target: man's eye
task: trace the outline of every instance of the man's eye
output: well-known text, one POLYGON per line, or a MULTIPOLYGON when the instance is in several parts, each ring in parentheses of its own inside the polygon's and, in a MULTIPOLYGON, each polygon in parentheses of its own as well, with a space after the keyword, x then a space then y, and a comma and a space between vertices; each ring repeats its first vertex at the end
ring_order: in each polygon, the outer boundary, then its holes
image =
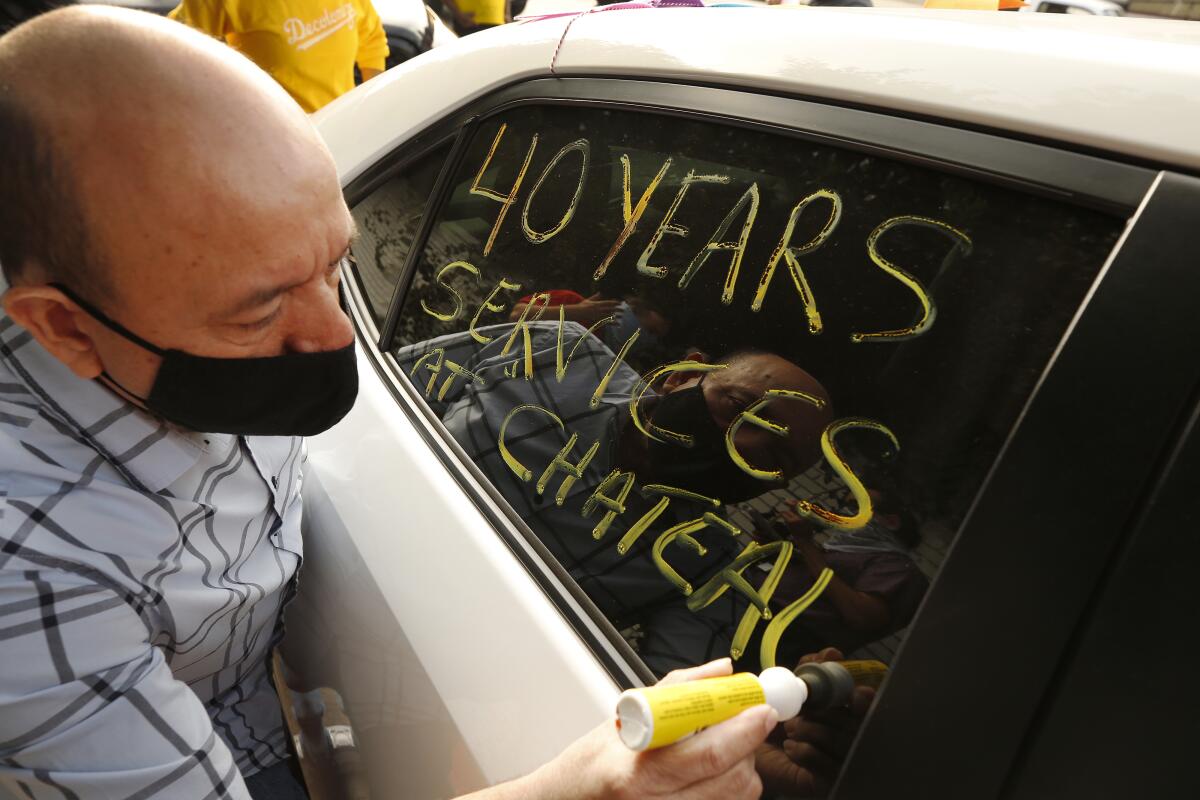
POLYGON ((746 410, 753 401, 749 398, 736 393, 731 393, 725 396, 728 403, 735 412, 740 412, 746 410))
POLYGON ((252 332, 262 330, 269 326, 277 317, 279 313, 279 308, 264 317, 249 323, 236 323, 237 327, 248 332, 252 332))

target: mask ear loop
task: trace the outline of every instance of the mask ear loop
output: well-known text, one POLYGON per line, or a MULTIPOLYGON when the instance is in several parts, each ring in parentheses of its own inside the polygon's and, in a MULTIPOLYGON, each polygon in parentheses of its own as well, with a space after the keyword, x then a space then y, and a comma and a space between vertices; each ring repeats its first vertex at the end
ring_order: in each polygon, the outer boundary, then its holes
POLYGON ((90 315, 111 330, 129 341, 150 352, 161 357, 165 356, 168 351, 151 343, 129 330, 119 323, 109 317, 95 306, 61 283, 51 281, 50 285, 57 289, 78 305, 90 315))
POLYGON ((111 374, 103 369, 97 379, 97 380, 126 399, 143 409, 149 411, 146 399, 134 393, 114 378, 111 374))
MULTIPOLYGON (((52 282, 49 284, 60 291, 95 319, 119 335, 138 346, 161 357, 165 356, 168 351, 153 344, 135 334, 108 316, 92 304, 61 283, 52 282)), ((148 411, 147 399, 129 390, 103 368, 97 380, 126 399, 148 411)))

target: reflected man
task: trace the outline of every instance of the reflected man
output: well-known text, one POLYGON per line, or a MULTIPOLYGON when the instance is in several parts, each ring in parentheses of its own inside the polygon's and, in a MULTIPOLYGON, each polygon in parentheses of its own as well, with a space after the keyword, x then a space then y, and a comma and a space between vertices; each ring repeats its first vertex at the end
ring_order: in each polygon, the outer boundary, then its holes
POLYGON ((679 581, 696 588, 729 564, 744 547, 743 535, 718 523, 691 534, 699 549, 682 536, 656 549, 658 537, 671 527, 778 487, 820 459, 819 435, 832 418, 828 393, 815 378, 780 355, 745 349, 709 365, 696 353, 694 369, 685 364, 667 374, 658 395, 644 391, 639 375, 598 338, 577 323, 534 322, 528 325, 529 345, 521 345, 520 326, 498 325, 441 337, 400 349, 397 359, 457 441, 595 603, 619 629, 639 624, 647 636, 641 656, 656 673, 728 654, 733 628, 745 607, 728 593, 700 616, 687 612, 679 581), (750 475, 731 459, 725 433, 739 416, 772 389, 805 393, 820 404, 778 401, 758 413, 787 429, 783 436, 756 425, 740 425, 731 440, 738 454, 757 469, 780 474, 769 482, 750 475), (630 410, 634 403, 642 428, 690 436, 690 447, 667 434, 647 438, 630 410), (562 467, 546 472, 574 435, 576 443, 561 457, 579 473, 562 467), (608 505, 596 500, 598 494, 616 502, 608 505))

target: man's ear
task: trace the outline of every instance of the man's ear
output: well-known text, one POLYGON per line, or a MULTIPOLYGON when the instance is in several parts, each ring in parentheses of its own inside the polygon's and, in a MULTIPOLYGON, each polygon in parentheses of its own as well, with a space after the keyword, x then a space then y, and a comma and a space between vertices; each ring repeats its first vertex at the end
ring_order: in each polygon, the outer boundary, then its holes
POLYGON ((87 326, 91 317, 59 290, 47 285, 13 286, 3 294, 2 302, 5 313, 17 324, 26 329, 42 347, 81 378, 92 379, 100 375, 103 367, 92 338, 81 325, 87 326))
MULTIPOLYGON (((699 371, 683 370, 671 373, 664 379, 660 392, 665 394, 675 390, 681 385, 701 375, 699 371)), ((694 361, 701 364, 711 363, 710 357, 700 349, 690 348, 683 360, 688 361, 694 361)))

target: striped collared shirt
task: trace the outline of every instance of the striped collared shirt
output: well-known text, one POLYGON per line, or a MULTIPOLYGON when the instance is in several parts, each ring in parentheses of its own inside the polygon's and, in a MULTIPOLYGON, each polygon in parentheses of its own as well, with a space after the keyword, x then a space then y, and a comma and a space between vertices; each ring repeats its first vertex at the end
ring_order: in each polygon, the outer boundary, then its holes
POLYGON ((268 654, 282 635, 281 610, 290 597, 301 558, 300 517, 301 439, 285 437, 242 437, 181 431, 137 409, 95 382, 79 379, 8 318, 0 315, 0 796, 46 798, 247 798, 243 778, 286 757, 286 732, 268 669, 268 654))

